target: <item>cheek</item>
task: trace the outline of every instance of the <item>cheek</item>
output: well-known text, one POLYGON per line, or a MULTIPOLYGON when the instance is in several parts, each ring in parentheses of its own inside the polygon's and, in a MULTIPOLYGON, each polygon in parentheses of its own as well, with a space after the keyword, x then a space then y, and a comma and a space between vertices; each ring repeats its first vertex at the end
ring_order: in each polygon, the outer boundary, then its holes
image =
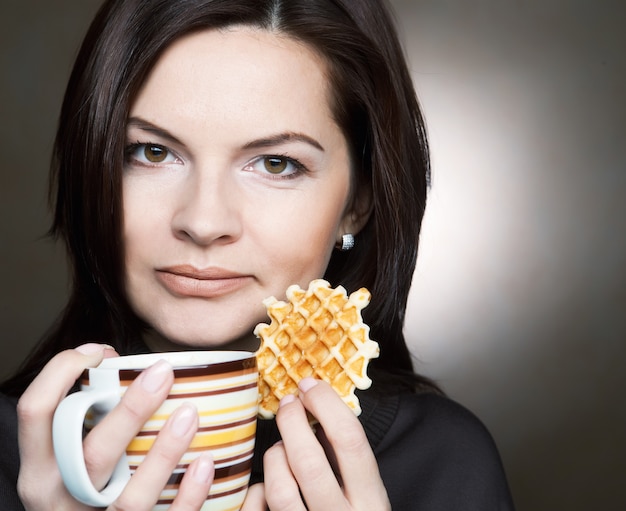
POLYGON ((157 177, 143 176, 125 176, 122 189, 123 197, 122 203, 123 207, 124 233, 148 236, 151 230, 161 226, 170 225, 165 223, 171 213, 173 197, 177 194, 173 184, 157 177))
POLYGON ((131 271, 134 263, 145 258, 159 243, 160 231, 159 226, 161 222, 159 208, 154 208, 155 204, 160 204, 160 200, 151 200, 149 195, 142 193, 139 188, 132 186, 132 182, 123 186, 123 223, 122 228, 127 271, 131 271))
POLYGON ((293 203, 293 207, 289 209, 279 208, 272 212, 266 211, 265 215, 257 215, 250 220, 253 229, 257 234, 257 245, 264 247, 266 254, 266 261, 293 275, 299 274, 313 278, 322 277, 334 247, 345 204, 345 194, 337 193, 333 200, 307 200, 301 199, 293 203))
POLYGON ((145 259, 145 255, 141 252, 141 247, 145 246, 141 238, 142 234, 138 220, 132 209, 124 208, 123 240, 124 244, 125 277, 126 291, 132 303, 136 301, 137 287, 141 281, 141 261, 145 259))
POLYGON ((125 251, 125 257, 127 264, 133 259, 133 254, 139 244, 138 239, 142 234, 142 218, 139 214, 139 209, 137 206, 137 197, 133 196, 132 191, 128 190, 128 187, 124 187, 123 210, 123 224, 122 228, 125 251))

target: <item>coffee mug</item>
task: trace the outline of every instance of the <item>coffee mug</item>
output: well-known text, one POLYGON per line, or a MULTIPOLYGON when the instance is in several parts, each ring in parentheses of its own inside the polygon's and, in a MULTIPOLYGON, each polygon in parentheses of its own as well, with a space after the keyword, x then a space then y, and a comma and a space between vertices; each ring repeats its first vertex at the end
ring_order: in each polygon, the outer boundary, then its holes
POLYGON ((161 494, 154 510, 168 509, 173 501, 187 466, 203 452, 210 451, 215 463, 215 478, 202 510, 211 511, 240 509, 245 497, 250 477, 254 447, 258 406, 258 374, 255 354, 250 352, 226 351, 190 351, 125 356, 105 359, 98 367, 85 370, 80 380, 81 390, 65 397, 55 412, 53 422, 53 443, 59 469, 68 491, 78 500, 90 506, 107 507, 118 497, 154 442, 159 431, 167 419, 181 403, 190 402, 197 407, 199 418, 198 431, 161 494), (174 383, 166 400, 137 434, 118 463, 106 487, 100 491, 95 488, 88 475, 83 454, 83 432, 92 428, 117 405, 126 389, 142 371, 162 359, 167 361, 174 367, 174 383))

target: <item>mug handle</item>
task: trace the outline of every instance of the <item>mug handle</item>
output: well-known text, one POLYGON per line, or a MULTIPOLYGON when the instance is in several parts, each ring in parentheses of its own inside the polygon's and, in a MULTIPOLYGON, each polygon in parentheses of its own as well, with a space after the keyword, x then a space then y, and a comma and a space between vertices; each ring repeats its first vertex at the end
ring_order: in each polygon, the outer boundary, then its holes
POLYGON ((63 399, 55 411, 52 430, 54 451, 62 478, 70 494, 83 503, 91 506, 100 507, 107 507, 118 498, 130 478, 130 470, 124 453, 116 466, 106 487, 100 491, 96 490, 88 474, 84 458, 83 445, 83 429, 84 419, 90 407, 96 406, 105 413, 109 412, 120 402, 119 388, 105 390, 83 390, 72 394, 63 399))

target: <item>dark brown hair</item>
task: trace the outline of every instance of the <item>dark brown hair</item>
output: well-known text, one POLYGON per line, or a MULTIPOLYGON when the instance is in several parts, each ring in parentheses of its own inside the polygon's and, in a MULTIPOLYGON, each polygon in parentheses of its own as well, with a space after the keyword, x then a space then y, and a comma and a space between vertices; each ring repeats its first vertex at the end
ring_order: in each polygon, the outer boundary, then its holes
POLYGON ((412 386, 430 386, 429 382, 413 374, 412 361, 403 334, 404 315, 416 259, 429 175, 429 159, 423 120, 390 12, 382 0, 106 0, 88 31, 73 69, 62 105, 51 170, 51 200, 55 207, 51 233, 65 242, 72 271, 71 297, 61 317, 16 375, 1 386, 5 392, 19 395, 53 354, 89 341, 110 343, 122 354, 133 351, 145 327, 132 311, 124 292, 121 186, 127 115, 142 83, 164 49, 180 37, 195 31, 237 25, 249 25, 278 32, 308 44, 323 56, 328 66, 333 113, 351 148, 357 186, 367 186, 372 192, 373 210, 352 251, 333 254, 325 277, 334 285, 341 284, 350 291, 363 286, 370 289, 373 301, 363 314, 371 329, 371 337, 381 344, 381 355, 371 367, 380 374, 395 375, 412 386))

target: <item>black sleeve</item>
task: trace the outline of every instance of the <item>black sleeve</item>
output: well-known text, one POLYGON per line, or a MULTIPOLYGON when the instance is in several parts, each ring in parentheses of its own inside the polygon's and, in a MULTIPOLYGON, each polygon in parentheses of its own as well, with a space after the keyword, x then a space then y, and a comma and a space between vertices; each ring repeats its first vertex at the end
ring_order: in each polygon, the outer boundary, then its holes
POLYGON ((4 511, 25 511, 17 493, 17 480, 19 469, 19 453, 17 437, 17 426, 16 399, 10 398, 0 393, 0 508, 4 511))
POLYGON ((492 437, 483 425, 472 413, 449 399, 434 394, 408 395, 401 395, 396 417, 387 433, 375 450, 383 480, 387 489, 394 511, 510 511, 514 509, 500 457, 492 437))

